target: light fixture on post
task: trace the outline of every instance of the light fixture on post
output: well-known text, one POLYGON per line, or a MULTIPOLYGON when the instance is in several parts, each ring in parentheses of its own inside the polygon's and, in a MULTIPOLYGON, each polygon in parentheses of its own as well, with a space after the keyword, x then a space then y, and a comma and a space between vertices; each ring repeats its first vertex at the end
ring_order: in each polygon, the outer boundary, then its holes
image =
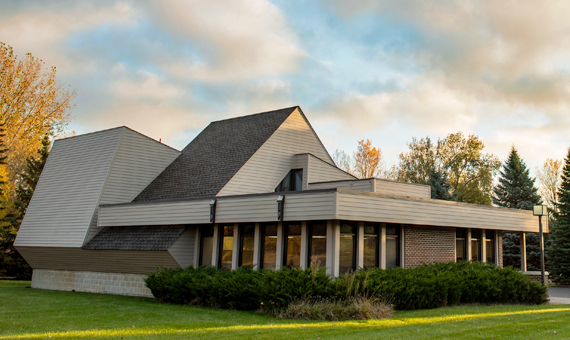
POLYGON ((533 208, 533 215, 538 216, 539 222, 539 231, 540 253, 540 257, 541 277, 541 281, 542 285, 545 285, 545 275, 544 252, 544 246, 543 229, 541 220, 542 216, 547 216, 547 207, 544 205, 534 205, 533 208))
POLYGON ((216 199, 212 199, 210 202, 210 223, 215 223, 215 216, 217 200, 216 199))
POLYGON ((284 209, 284 204, 285 196, 283 195, 279 195, 277 199, 278 207, 278 211, 277 218, 278 216, 278 221, 283 221, 284 209))

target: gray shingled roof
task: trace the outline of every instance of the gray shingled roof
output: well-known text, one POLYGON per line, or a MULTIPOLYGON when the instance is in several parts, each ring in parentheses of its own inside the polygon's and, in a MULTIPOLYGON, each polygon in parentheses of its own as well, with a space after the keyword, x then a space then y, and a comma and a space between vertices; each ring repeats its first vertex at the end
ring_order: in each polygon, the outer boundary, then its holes
POLYGON ((129 226, 125 227, 112 227, 104 228, 83 247, 83 249, 98 250, 167 250, 170 246, 185 230, 185 226, 138 226, 134 227, 129 226))
POLYGON ((171 199, 183 199, 201 197, 214 197, 237 172, 279 127, 298 106, 288 108, 224 120, 211 123, 189 144, 182 150, 181 155, 170 164, 167 168, 132 201, 151 201, 171 199))

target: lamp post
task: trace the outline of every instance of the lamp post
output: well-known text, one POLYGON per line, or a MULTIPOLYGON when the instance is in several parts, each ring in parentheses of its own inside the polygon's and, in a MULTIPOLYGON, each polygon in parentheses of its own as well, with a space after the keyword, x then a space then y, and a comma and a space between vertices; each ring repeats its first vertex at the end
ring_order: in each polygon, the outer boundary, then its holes
POLYGON ((547 215, 547 207, 544 205, 535 205, 533 208, 533 215, 538 216, 539 222, 539 231, 540 253, 540 259, 541 275, 541 279, 542 285, 545 285, 545 275, 544 252, 543 229, 542 224, 541 217, 547 215))

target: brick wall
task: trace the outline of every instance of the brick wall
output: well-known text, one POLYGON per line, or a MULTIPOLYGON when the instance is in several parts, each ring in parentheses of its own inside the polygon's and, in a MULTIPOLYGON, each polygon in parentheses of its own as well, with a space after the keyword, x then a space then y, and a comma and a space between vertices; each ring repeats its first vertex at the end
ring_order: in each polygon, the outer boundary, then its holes
POLYGON ((149 297, 153 297, 150 291, 144 284, 145 275, 133 274, 107 273, 80 271, 70 271, 39 269, 34 269, 32 277, 32 288, 54 290, 71 291, 110 294, 149 297))
POLYGON ((497 254, 499 262, 498 265, 501 267, 503 267, 503 241, 502 243, 503 237, 502 238, 504 232, 500 231, 498 233, 498 250, 499 254, 497 254))
POLYGON ((406 268, 415 267, 423 263, 446 262, 455 261, 456 255, 455 247, 456 237, 455 228, 425 226, 405 225, 404 230, 404 265, 406 268))

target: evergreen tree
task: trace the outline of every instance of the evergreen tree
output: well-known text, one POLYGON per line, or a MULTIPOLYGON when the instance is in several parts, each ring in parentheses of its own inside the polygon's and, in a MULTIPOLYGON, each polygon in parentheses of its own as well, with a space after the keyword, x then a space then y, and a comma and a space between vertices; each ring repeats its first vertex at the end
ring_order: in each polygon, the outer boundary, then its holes
POLYGON ((428 183, 431 187, 431 198, 433 199, 450 200, 454 200, 454 197, 450 193, 451 186, 447 179, 447 174, 440 172, 436 170, 432 170, 429 176, 429 183, 428 183))
MULTIPOLYGON (((524 162, 520 157, 514 146, 513 146, 507 159, 500 170, 499 184, 494 187, 493 203, 498 206, 526 210, 532 210, 533 206, 541 203, 541 199, 537 192, 539 191, 534 185, 535 179, 530 177, 529 170, 524 162)), ((520 236, 516 233, 503 233, 503 264, 506 266, 511 266, 520 268, 521 263, 520 254, 520 236)), ((540 245, 538 236, 531 234, 527 234, 527 270, 540 270, 540 245)))
POLYGON ((16 198, 13 206, 11 210, 4 219, 5 224, 2 235, 2 241, 0 244, 0 273, 6 276, 22 279, 29 279, 31 276, 31 269, 27 263, 13 246, 14 241, 36 186, 49 154, 51 143, 47 135, 42 140, 42 146, 37 152, 39 157, 35 158, 30 157, 26 161, 26 165, 23 172, 18 177, 19 184, 16 190, 16 198))
POLYGON ((550 274, 563 284, 570 284, 570 150, 569 148, 562 174, 562 182, 557 193, 559 201, 557 205, 558 209, 554 214, 555 224, 551 226, 551 237, 552 241, 548 253, 548 257, 550 264, 550 274))

